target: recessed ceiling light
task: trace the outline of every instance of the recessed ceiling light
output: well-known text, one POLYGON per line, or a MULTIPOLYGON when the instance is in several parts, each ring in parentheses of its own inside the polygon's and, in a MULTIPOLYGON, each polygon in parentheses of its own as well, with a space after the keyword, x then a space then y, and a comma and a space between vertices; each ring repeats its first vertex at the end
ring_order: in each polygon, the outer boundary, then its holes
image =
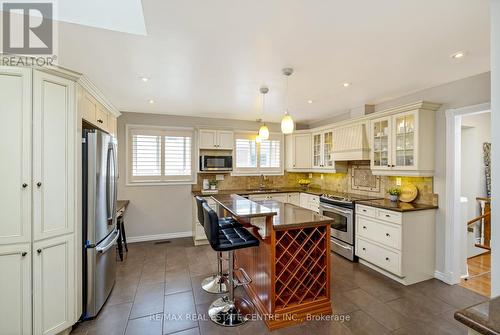
POLYGON ((155 102, 155 100, 151 99, 147 101, 151 104, 154 104, 155 102))
POLYGON ((465 56, 465 52, 461 51, 455 53, 449 56, 454 59, 459 59, 464 57, 465 56))
POLYGON ((342 85, 345 87, 348 87, 352 84, 348 82, 344 82, 342 85))
POLYGON ((147 77, 141 77, 141 80, 144 82, 148 82, 149 80, 149 78, 147 77))
POLYGON ((313 102, 313 100, 308 100, 308 102, 307 100, 308 104, 312 104, 313 102))

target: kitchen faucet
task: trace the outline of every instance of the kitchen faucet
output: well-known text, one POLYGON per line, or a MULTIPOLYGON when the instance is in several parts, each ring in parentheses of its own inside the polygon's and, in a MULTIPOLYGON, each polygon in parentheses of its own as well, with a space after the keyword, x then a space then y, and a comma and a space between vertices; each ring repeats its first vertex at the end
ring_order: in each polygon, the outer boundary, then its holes
POLYGON ((264 189, 266 188, 265 181, 265 177, 262 173, 260 176, 260 180, 259 189, 264 189))

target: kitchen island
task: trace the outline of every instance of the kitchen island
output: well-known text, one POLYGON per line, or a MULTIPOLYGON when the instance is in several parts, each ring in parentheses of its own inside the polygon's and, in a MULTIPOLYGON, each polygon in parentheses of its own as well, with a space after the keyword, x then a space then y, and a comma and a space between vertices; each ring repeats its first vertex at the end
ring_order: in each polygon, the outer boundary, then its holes
POLYGON ((330 300, 330 229, 331 219, 320 215, 313 211, 290 204, 269 200, 255 202, 235 194, 220 194, 211 196, 225 215, 231 215, 250 231, 260 242, 259 247, 235 250, 235 268, 243 268, 253 281, 244 287, 258 313, 270 330, 281 328, 310 319, 315 315, 330 315, 332 312, 330 300))

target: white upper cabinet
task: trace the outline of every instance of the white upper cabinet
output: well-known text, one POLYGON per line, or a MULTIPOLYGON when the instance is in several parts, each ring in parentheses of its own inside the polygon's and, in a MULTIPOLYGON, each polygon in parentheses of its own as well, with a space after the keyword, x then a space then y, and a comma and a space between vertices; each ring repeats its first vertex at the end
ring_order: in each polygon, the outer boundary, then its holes
POLYGON ((33 232, 35 241, 68 233, 74 231, 76 190, 75 169, 76 130, 75 109, 75 85, 73 81, 39 71, 33 71, 33 181, 33 232))
POLYGON ((3 162, 0 166, 0 182, 2 191, 0 193, 0 245, 14 243, 31 242, 31 192, 32 188, 31 173, 31 129, 32 123, 31 94, 31 69, 7 67, 0 67, 0 99, 1 105, 0 124, 4 125, 0 134, 0 150, 3 162))
POLYGON ((422 103, 403 106, 404 111, 371 120, 371 167, 374 174, 379 175, 424 176, 432 176, 434 172, 435 134, 435 112, 440 105, 420 102, 422 103))
POLYGON ((0 280, 0 295, 1 299, 0 306, 0 314, 2 318, 0 325, 0 334, 8 334, 27 335, 31 334, 31 246, 29 242, 24 244, 6 245, 0 247, 0 267, 1 271, 0 280))
POLYGON ((87 91, 83 87, 79 86, 78 104, 79 112, 84 120, 89 123, 96 127, 109 133, 112 135, 116 136, 116 124, 117 118, 100 103, 87 91))
POLYGON ((311 169, 312 165, 312 138, 311 134, 307 133, 296 133, 298 134, 286 135, 286 166, 287 170, 306 170, 311 169))
POLYGON ((313 133, 312 136, 312 166, 314 169, 325 170, 335 170, 335 163, 333 159, 333 130, 328 130, 323 132, 313 133))
POLYGON ((234 135, 232 131, 222 130, 217 130, 199 129, 199 149, 211 149, 232 150, 234 146, 234 135))
POLYGON ((75 306, 74 301, 75 280, 74 271, 74 244, 72 235, 66 235, 33 244, 33 305, 34 333, 47 335, 57 334, 73 325, 74 321, 74 310, 75 306))

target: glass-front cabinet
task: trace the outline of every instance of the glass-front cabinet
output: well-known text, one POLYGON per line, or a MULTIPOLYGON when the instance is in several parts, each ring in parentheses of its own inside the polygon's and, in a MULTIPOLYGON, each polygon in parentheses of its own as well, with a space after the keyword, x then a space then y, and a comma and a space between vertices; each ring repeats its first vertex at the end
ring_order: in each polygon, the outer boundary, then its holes
POLYGON ((436 130, 435 125, 436 111, 440 108, 439 104, 420 101, 389 110, 380 112, 382 116, 370 120, 371 168, 374 175, 408 176, 433 176, 435 167, 435 145, 436 130))
POLYGON ((313 133, 313 146, 312 150, 313 158, 313 168, 318 169, 328 169, 332 170, 336 167, 333 158, 333 130, 322 131, 324 132, 313 133))
POLYGON ((395 129, 395 160, 394 164, 396 168, 413 168, 416 162, 414 143, 415 145, 415 124, 416 126, 415 118, 416 120, 415 113, 404 114, 394 117, 395 123, 394 125, 395 129))
POLYGON ((372 121, 372 169, 391 169, 391 161, 390 157, 391 151, 391 117, 377 119, 372 121))

